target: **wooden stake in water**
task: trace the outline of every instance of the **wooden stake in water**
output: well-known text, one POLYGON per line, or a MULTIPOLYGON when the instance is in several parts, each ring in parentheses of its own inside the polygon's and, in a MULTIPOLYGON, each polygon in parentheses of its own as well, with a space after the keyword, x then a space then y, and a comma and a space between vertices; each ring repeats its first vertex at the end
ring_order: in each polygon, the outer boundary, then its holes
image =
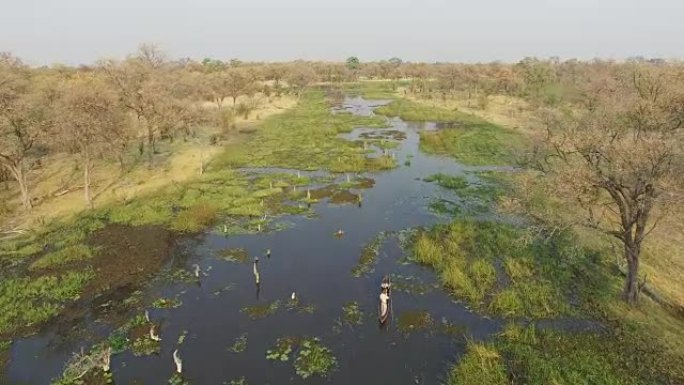
POLYGON ((179 356, 177 348, 173 353, 173 358, 176 368, 176 372, 179 374, 183 373, 182 372, 182 361, 180 357, 179 356))

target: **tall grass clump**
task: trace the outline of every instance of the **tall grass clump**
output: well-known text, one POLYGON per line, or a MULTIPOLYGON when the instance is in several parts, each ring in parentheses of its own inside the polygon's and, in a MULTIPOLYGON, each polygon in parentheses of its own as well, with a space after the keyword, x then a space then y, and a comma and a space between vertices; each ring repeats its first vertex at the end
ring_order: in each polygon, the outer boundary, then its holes
POLYGON ((468 344, 466 353, 448 374, 446 385, 509 385, 506 369, 502 356, 495 346, 481 343, 476 343, 471 341, 468 344))
POLYGON ((416 262, 426 265, 436 267, 441 265, 444 257, 444 253, 439 243, 427 234, 422 231, 417 237, 414 248, 414 252, 413 254, 416 262))
POLYGON ((172 221, 171 226, 172 229, 183 232, 197 232, 212 224, 217 219, 218 213, 217 207, 208 203, 199 203, 180 212, 176 218, 172 221))

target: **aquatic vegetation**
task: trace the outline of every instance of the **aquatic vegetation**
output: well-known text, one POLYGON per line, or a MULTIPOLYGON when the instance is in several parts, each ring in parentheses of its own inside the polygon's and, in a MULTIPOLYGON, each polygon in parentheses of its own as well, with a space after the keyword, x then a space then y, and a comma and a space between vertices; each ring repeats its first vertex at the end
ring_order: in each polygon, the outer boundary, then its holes
POLYGON ((492 344, 483 344, 469 343, 467 354, 450 371, 447 384, 481 384, 483 380, 496 384, 508 384, 508 378, 513 378, 528 384, 540 385, 551 384, 588 383, 606 385, 646 383, 658 382, 654 369, 660 363, 650 363, 655 356, 642 347, 649 346, 632 332, 628 332, 621 337, 591 333, 567 333, 550 330, 538 330, 532 325, 525 327, 513 324, 508 326, 492 344))
POLYGON ((169 378, 168 383, 170 385, 188 385, 189 383, 188 381, 183 378, 181 374, 180 374, 176 372, 169 378))
POLYGON ((435 322, 431 315, 426 311, 407 311, 400 314, 397 319, 397 327, 399 331, 405 334, 412 332, 429 330, 434 326, 435 322))
POLYGON ((346 304, 342 307, 343 315, 343 319, 346 324, 350 326, 360 326, 363 322, 363 313, 360 308, 358 302, 354 301, 346 304))
POLYGON ((362 81, 350 84, 345 87, 345 91, 353 95, 359 95, 370 100, 385 100, 397 98, 397 93, 396 91, 398 86, 406 83, 402 81, 362 81))
POLYGON ((282 337, 277 339, 275 346, 271 349, 267 350, 266 355, 267 360, 283 361, 282 362, 288 361, 294 347, 299 343, 299 339, 294 337, 282 337))
POLYGON ((341 112, 332 113, 322 91, 310 91, 301 96, 297 106, 281 114, 273 116, 263 121, 248 142, 228 146, 225 152, 213 161, 211 169, 221 169, 225 167, 278 167, 305 170, 327 170, 337 172, 356 172, 391 168, 396 166, 393 162, 378 162, 365 156, 362 146, 355 143, 338 138, 338 134, 348 132, 359 126, 380 128, 386 126, 385 120, 379 117, 364 117, 341 112))
POLYGON ((354 277, 360 277, 371 272, 379 254, 380 248, 387 238, 389 237, 390 233, 384 231, 379 233, 374 237, 373 237, 369 243, 365 245, 359 258, 359 260, 355 267, 351 270, 354 277))
POLYGON ((179 336, 177 340, 177 345, 181 345, 184 343, 186 338, 187 338, 188 332, 187 330, 183 330, 181 334, 179 336))
POLYGON ((244 352, 247 348, 248 339, 248 335, 247 333, 243 333, 243 334, 236 338, 236 339, 233 344, 233 345, 228 348, 228 351, 238 354, 244 352))
POLYGON ((160 342, 152 339, 149 335, 146 335, 141 337, 134 340, 131 344, 131 349, 132 353, 136 356, 143 356, 155 354, 159 354, 160 350, 160 342))
POLYGON ((466 331, 464 327, 456 324, 447 320, 446 318, 442 318, 441 322, 439 324, 439 332, 447 336, 454 338, 463 336, 466 331))
POLYGON ((89 246, 80 244, 82 245, 77 245, 69 246, 54 252, 49 253, 41 257, 30 265, 29 269, 34 270, 38 270, 57 267, 73 262, 89 259, 93 258, 93 251, 89 246))
POLYGON ((231 262, 243 263, 247 263, 252 261, 252 259, 248 253, 244 248, 228 248, 217 251, 217 256, 226 261, 231 262))
POLYGON ((246 385, 248 384, 246 379, 244 376, 239 378, 231 380, 232 381, 228 382, 228 385, 246 385))
POLYGON ((413 238, 413 258, 416 262, 430 266, 435 269, 442 284, 451 290, 453 294, 475 308, 510 317, 525 316, 537 318, 547 318, 570 313, 571 309, 567 304, 561 289, 572 290, 573 285, 566 273, 559 269, 555 255, 567 252, 571 244, 559 236, 550 240, 538 235, 528 240, 523 230, 501 223, 485 222, 463 219, 444 225, 437 226, 430 231, 423 231, 413 238), (499 281, 495 261, 502 261, 503 268, 510 276, 510 282, 499 281))
POLYGON ((305 379, 315 375, 322 376, 326 376, 337 367, 337 361, 331 350, 321 344, 319 338, 306 338, 300 345, 300 349, 297 357, 294 363, 296 373, 305 379))
POLYGON ((423 295, 428 293, 434 290, 438 286, 425 283, 417 277, 412 276, 392 275, 391 280, 392 286, 392 290, 395 291, 405 292, 406 293, 416 295, 423 295))
POLYGON ((464 212, 483 212, 497 200, 501 194, 503 190, 499 181, 501 178, 492 174, 479 173, 480 176, 488 175, 485 178, 493 180, 485 182, 480 181, 476 182, 469 182, 465 176, 455 176, 438 173, 430 176, 423 180, 427 182, 436 183, 440 186, 454 191, 458 196, 460 202, 458 203, 445 199, 438 199, 432 202, 430 207, 433 211, 444 214, 458 215, 464 212))
POLYGON ((463 113, 456 110, 450 110, 438 107, 428 106, 406 99, 395 99, 389 104, 375 109, 375 113, 391 117, 398 117, 406 121, 421 122, 421 121, 444 122, 453 123, 451 122, 471 121, 480 120, 474 116, 463 113))
POLYGON ((464 176, 454 176, 438 173, 439 174, 434 174, 423 179, 424 181, 429 183, 433 182, 444 188, 459 191, 467 188, 471 185, 464 176))
POLYGON ((277 300, 269 304, 259 304, 255 305, 247 306, 241 309, 241 312, 246 314, 253 320, 264 318, 274 314, 279 310, 281 301, 277 300))
POLYGON ((52 381, 52 385, 65 385, 96 384, 108 384, 112 383, 112 375, 110 371, 110 367, 111 349, 105 344, 97 344, 91 348, 88 352, 75 353, 66 364, 64 369, 59 379, 52 381))
POLYGON ((112 333, 108 338, 108 344, 112 350, 112 354, 116 354, 120 353, 124 351, 129 347, 128 345, 129 341, 126 335, 127 333, 121 330, 117 330, 112 333))
POLYGON ((218 207, 210 203, 206 203, 202 202, 191 206, 182 211, 171 221, 170 225, 171 229, 182 232, 198 232, 212 224, 217 219, 219 212, 218 207))
POLYGON ((233 283, 231 283, 219 289, 214 290, 213 294, 217 296, 222 294, 223 293, 230 291, 234 289, 236 285, 233 283))
POLYGON ((293 299, 289 299, 285 306, 288 311, 296 311, 300 313, 309 314, 313 314, 317 307, 313 304, 308 304, 306 305, 301 302, 299 298, 295 298, 293 299))
POLYGON ((501 355, 495 347, 486 344, 469 342, 466 355, 462 357, 456 366, 448 373, 446 385, 478 385, 482 384, 495 385, 505 385, 509 384, 506 368, 501 355))
POLYGON ((516 133, 472 115, 455 110, 450 110, 433 106, 428 106, 404 99, 399 99, 386 106, 381 107, 375 110, 376 113, 388 116, 397 116, 408 121, 427 121, 451 123, 453 127, 440 129, 433 131, 420 131, 420 146, 421 150, 433 154, 442 154, 451 156, 463 163, 477 165, 504 165, 511 164, 513 160, 512 153, 523 146, 523 138, 516 133))
POLYGON ((178 268, 168 272, 161 276, 162 279, 171 282, 175 282, 192 283, 196 282, 196 278, 191 272, 184 268, 178 268))
POLYGON ((444 257, 444 253, 441 244, 424 232, 418 233, 413 252, 413 256, 416 262, 422 264, 436 267, 440 265, 444 257))
POLYGON ((36 278, 11 278, 0 281, 0 336, 9 335, 21 330, 43 323, 57 314, 62 310, 64 304, 78 298, 83 288, 89 280, 94 278, 93 270, 87 269, 82 271, 70 272, 60 276, 44 276, 36 278))
POLYGON ((153 307, 159 309, 168 309, 180 307, 182 305, 182 301, 180 299, 176 298, 157 298, 152 304, 153 307))

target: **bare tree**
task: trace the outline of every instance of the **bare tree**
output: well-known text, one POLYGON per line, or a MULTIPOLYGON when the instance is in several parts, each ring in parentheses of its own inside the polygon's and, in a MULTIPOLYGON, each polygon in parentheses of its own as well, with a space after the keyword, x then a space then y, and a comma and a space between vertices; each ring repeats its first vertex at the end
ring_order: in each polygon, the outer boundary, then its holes
POLYGON ((621 242, 627 267, 623 296, 628 303, 636 304, 639 292, 638 281, 640 257, 644 240, 658 223, 657 213, 667 216, 667 208, 682 190, 684 169, 684 93, 684 82, 681 75, 671 69, 642 66, 628 71, 614 73, 611 78, 600 77, 590 84, 584 106, 567 109, 562 115, 554 114, 548 119, 549 135, 546 143, 557 156, 548 161, 547 175, 557 178, 558 192, 568 198, 580 202, 587 211, 585 224, 609 234, 621 242))
POLYGON ((56 122, 60 138, 64 141, 66 146, 80 154, 84 177, 84 197, 87 204, 92 207, 91 182, 92 171, 95 157, 111 149, 110 141, 116 138, 118 131, 126 125, 125 115, 118 103, 117 96, 107 85, 104 81, 93 75, 80 75, 69 80, 62 85, 60 98, 56 104, 58 115, 56 122))
POLYGON ((308 86, 315 81, 317 77, 315 72, 309 63, 298 62, 292 65, 286 77, 286 80, 296 96, 299 97, 308 86))
POLYGON ((51 92, 46 84, 41 84, 36 78, 32 79, 30 71, 17 59, 8 54, 0 55, 0 164, 6 168, 19 185, 22 203, 26 211, 32 208, 27 178, 28 173, 37 165, 37 161, 44 152, 44 148, 39 142, 45 132, 49 118, 49 109, 51 92))

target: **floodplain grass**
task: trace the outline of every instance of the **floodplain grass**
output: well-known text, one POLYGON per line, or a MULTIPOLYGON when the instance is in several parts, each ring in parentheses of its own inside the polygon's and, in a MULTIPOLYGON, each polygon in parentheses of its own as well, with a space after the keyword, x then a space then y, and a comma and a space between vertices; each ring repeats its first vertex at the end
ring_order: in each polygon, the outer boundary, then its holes
POLYGON ((422 104, 406 99, 398 99, 388 105, 377 108, 375 113, 391 117, 396 116, 407 121, 448 123, 447 127, 431 131, 420 131, 420 147, 422 151, 432 154, 448 155, 463 163, 473 165, 508 165, 514 163, 516 152, 524 147, 524 138, 517 133, 472 115, 461 112, 456 109, 450 110, 439 107, 422 104))
POLYGON ((31 270, 39 270, 63 265, 72 262, 87 260, 93 258, 93 251, 89 246, 82 244, 78 244, 80 245, 68 246, 64 248, 47 254, 41 257, 31 264, 29 268, 31 270))
MULTIPOLYGON (((443 286, 449 288, 455 296, 474 308, 502 316, 515 317, 550 318, 572 313, 572 309, 566 304, 566 297, 574 292, 570 283, 571 279, 559 280, 554 276, 564 274, 553 270, 553 263, 545 261, 560 253, 552 247, 539 247, 537 244, 547 241, 542 237, 536 237, 528 244, 523 242, 525 232, 510 225, 492 222, 480 222, 470 219, 461 219, 446 225, 437 226, 431 230, 421 232, 417 235, 413 244, 413 258, 417 262, 434 268, 443 286), (515 266, 516 270, 504 269, 510 281, 506 287, 498 278, 495 261, 504 261, 503 266, 515 266), (534 276, 534 282, 524 278, 534 276), (530 255, 538 258, 531 261, 530 255)), ((559 241, 556 247, 565 247, 568 245, 559 241)))
POLYGON ((92 270, 87 269, 82 271, 69 272, 60 276, 44 276, 36 278, 21 278, 5 279, 0 282, 0 336, 8 336, 19 331, 42 323, 59 313, 65 304, 78 298, 83 287, 94 275, 92 270))
POLYGON ((356 172, 388 169, 396 166, 393 159, 367 158, 362 145, 339 138, 338 134, 351 132, 355 127, 382 128, 388 127, 385 120, 379 117, 356 116, 346 112, 332 113, 323 91, 310 91, 302 96, 297 106, 281 114, 264 120, 250 139, 244 143, 229 146, 223 154, 218 156, 212 166, 213 168, 236 167, 276 167, 305 170, 325 170, 335 172, 356 172))

